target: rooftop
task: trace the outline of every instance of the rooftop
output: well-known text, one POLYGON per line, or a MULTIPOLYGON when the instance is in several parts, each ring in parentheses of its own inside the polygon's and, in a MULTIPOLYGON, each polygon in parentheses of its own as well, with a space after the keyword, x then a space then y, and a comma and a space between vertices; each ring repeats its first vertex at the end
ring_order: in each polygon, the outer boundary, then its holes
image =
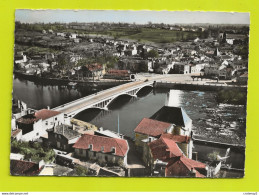
POLYGON ((166 167, 167 172, 167 176, 189 176, 190 172, 194 171, 193 172, 195 175, 195 177, 206 177, 197 170, 200 170, 205 169, 206 165, 202 163, 188 158, 184 156, 180 156, 178 157, 171 158, 166 167))
POLYGON ((33 162, 26 161, 20 160, 11 160, 10 163, 10 171, 11 175, 24 175, 33 176, 38 175, 40 171, 39 166, 37 163, 33 162))
POLYGON ((122 139, 105 137, 103 136, 92 135, 88 134, 85 134, 81 136, 73 146, 73 148, 82 149, 89 149, 90 151, 90 145, 92 145, 92 151, 99 152, 107 153, 111 153, 113 148, 115 148, 115 155, 120 156, 124 156, 127 154, 128 150, 128 144, 126 140, 122 139), (103 152, 102 150, 103 148, 103 152))
POLYGON ((159 136, 167 130, 171 125, 170 123, 163 122, 156 120, 145 118, 142 119, 142 120, 135 129, 134 131, 137 133, 139 133, 155 137, 159 136))
POLYGON ((74 130, 73 130, 71 126, 66 125, 62 124, 63 125, 59 125, 47 130, 49 132, 53 132, 57 134, 63 135, 65 137, 69 140, 73 139, 80 136, 81 134, 74 130))
MULTIPOLYGON (((166 136, 162 135, 159 139, 149 143, 148 145, 150 149, 154 159, 158 159, 163 161, 167 161, 171 158, 173 157, 180 156, 184 155, 180 149, 175 141, 166 136)), ((183 137, 185 137, 184 135, 183 137)))
POLYGON ((159 110, 154 114, 154 115, 150 117, 152 119, 169 123, 174 124, 176 125, 185 127, 187 124, 188 123, 192 121, 186 113, 184 109, 179 107, 174 107, 164 106, 159 110))
POLYGON ((33 123, 35 121, 41 120, 39 119, 45 120, 47 119, 55 116, 61 114, 61 112, 45 109, 43 109, 38 111, 33 114, 28 114, 18 119, 17 118, 17 122, 28 124, 33 123))

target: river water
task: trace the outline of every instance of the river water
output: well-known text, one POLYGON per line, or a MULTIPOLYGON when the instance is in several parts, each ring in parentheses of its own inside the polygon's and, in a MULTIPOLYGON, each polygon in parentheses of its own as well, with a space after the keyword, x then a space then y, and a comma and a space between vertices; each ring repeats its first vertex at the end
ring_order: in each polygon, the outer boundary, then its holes
MULTIPOLYGON (((245 126, 246 108, 242 106, 218 104, 215 99, 216 92, 210 92, 177 90, 173 90, 174 98, 174 106, 182 106, 193 122, 193 129, 195 137, 200 139, 245 145, 245 126)), ((145 117, 150 117, 165 104, 167 94, 169 90, 165 89, 151 89, 145 88, 139 92, 138 97, 121 96, 114 100, 109 106, 109 111, 94 109, 88 109, 78 114, 75 118, 92 123, 97 126, 124 134, 130 137, 134 138, 134 130, 138 123, 145 117)), ((20 99, 27 103, 29 107, 37 109, 45 108, 49 106, 52 108, 87 95, 91 93, 86 91, 79 91, 75 89, 61 88, 57 86, 49 86, 37 85, 32 82, 15 78, 13 88, 13 97, 20 99)), ((244 168, 244 154, 232 152, 232 157, 233 167, 244 168)), ((193 149, 199 152, 204 152, 208 153, 214 150, 220 152, 220 155, 224 155, 225 149, 203 147, 198 146, 193 149)))

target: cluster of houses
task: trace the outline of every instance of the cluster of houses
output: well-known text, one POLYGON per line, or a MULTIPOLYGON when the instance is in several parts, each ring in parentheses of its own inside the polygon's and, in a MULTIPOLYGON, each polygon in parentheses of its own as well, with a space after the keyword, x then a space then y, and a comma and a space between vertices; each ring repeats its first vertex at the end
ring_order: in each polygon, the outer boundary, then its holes
MULTIPOLYGON (((107 130, 102 130, 96 131, 85 126, 83 129, 75 124, 71 124, 69 120, 62 113, 48 109, 44 109, 28 113, 28 109, 16 119, 14 118, 16 124, 12 131, 11 136, 14 140, 25 142, 40 142, 43 146, 57 150, 55 159, 58 164, 72 168, 77 164, 82 165, 82 161, 86 161, 97 162, 99 165, 91 166, 96 163, 89 163, 88 169, 95 173, 94 175, 100 175, 99 172, 102 167, 100 165, 104 166, 104 165, 125 167, 127 164, 127 154, 129 149, 128 142, 120 136, 107 130)), ((11 154, 11 173, 15 175, 18 174, 26 175, 35 174, 40 174, 42 168, 52 166, 55 166, 50 162, 40 162, 42 163, 26 161, 21 158, 12 158, 12 156, 18 156, 21 154, 11 154), (29 166, 35 167, 27 174, 25 170, 22 174, 21 170, 29 166), (12 169, 13 166, 19 166, 16 168, 12 169), (34 168, 38 168, 36 172, 34 168)), ((108 173, 114 176, 123 176, 117 174, 112 171, 102 169, 102 173, 110 172, 108 173)))
POLYGON ((192 150, 193 146, 192 135, 192 121, 186 113, 184 109, 179 107, 172 107, 170 98, 166 105, 157 111, 154 115, 149 118, 143 118, 143 119, 134 130, 135 134, 135 146, 138 152, 142 157, 142 159, 150 174, 154 176, 173 177, 207 177, 208 166, 196 160, 197 156, 192 157, 192 150))
MULTIPOLYGON (((88 126, 80 126, 72 121, 62 113, 48 109, 34 110, 28 109, 25 103, 18 101, 14 101, 13 111, 14 110, 11 135, 13 140, 25 142, 39 142, 45 147, 54 149, 55 153, 55 163, 42 161, 38 162, 33 162, 29 160, 25 160, 23 155, 15 153, 11 153, 11 173, 14 175, 54 175, 55 170, 62 170, 61 167, 65 167, 63 171, 57 171, 56 174, 65 175, 74 174, 73 169, 76 165, 86 167, 89 171, 89 175, 93 175, 128 176, 128 159, 133 157, 128 155, 130 148, 127 140, 121 135, 101 128, 97 130, 88 126)), ((143 118, 134 130, 135 136, 133 149, 143 162, 145 167, 142 175, 168 177, 213 177, 219 171, 221 164, 218 162, 212 167, 198 161, 197 154, 192 151, 193 147, 192 132, 192 121, 183 108, 172 106, 172 91, 169 92, 166 104, 149 118, 143 118)))
MULTIPOLYGON (((198 38, 184 42, 178 42, 166 48, 162 48, 152 45, 144 44, 127 40, 119 40, 107 36, 57 32, 56 33, 51 30, 45 30, 41 33, 48 34, 73 40, 78 40, 74 42, 83 50, 59 53, 45 53, 35 56, 29 56, 24 52, 17 52, 15 56, 15 64, 19 66, 20 70, 27 74, 41 75, 44 73, 55 73, 54 70, 60 68, 59 63, 57 59, 62 55, 68 58, 66 69, 61 75, 55 75, 55 77, 61 77, 68 78, 72 80, 80 80, 88 77, 107 78, 120 78, 123 73, 117 70, 128 71, 132 73, 139 72, 150 72, 160 74, 182 74, 203 75, 207 77, 217 77, 220 79, 229 79, 242 77, 240 82, 242 83, 248 70, 248 61, 235 53, 239 46, 245 44, 248 38, 246 34, 226 33, 219 33, 218 37, 211 37, 204 39, 198 38), (106 62, 102 63, 88 63, 79 67, 76 65, 80 60, 84 59, 100 57, 101 56, 110 56, 117 57, 117 61, 112 68, 107 68, 106 62), (151 50, 158 55, 150 55, 151 50), (104 75, 109 71, 108 75, 104 75)), ((203 28, 197 30, 203 32, 203 28)))

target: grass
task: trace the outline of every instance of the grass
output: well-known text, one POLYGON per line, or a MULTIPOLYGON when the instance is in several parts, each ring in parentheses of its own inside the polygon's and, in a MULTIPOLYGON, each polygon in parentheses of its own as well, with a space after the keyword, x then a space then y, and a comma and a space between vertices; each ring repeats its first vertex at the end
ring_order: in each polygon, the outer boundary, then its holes
POLYGON ((115 28, 111 30, 101 31, 88 31, 85 33, 90 34, 106 35, 111 36, 117 38, 125 38, 135 40, 139 42, 144 42, 163 43, 172 43, 178 41, 192 39, 194 39, 200 35, 196 32, 192 32, 174 31, 162 29, 157 29, 143 28, 137 29, 119 28, 115 28))

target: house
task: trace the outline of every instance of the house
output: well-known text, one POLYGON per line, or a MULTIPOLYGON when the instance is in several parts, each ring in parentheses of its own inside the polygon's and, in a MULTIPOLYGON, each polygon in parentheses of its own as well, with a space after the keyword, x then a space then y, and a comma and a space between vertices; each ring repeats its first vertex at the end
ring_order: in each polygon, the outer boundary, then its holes
POLYGON ((237 81, 239 84, 243 84, 246 85, 248 81, 248 73, 247 72, 241 75, 242 76, 237 77, 237 81))
POLYGON ((235 42, 243 42, 247 37, 246 35, 238 34, 226 34, 226 37, 225 38, 227 43, 231 45, 235 44, 235 42))
POLYGON ((190 65, 185 63, 177 62, 176 64, 175 62, 173 69, 173 73, 178 74, 189 74, 190 72, 190 65))
POLYGON ((19 160, 10 160, 10 171, 11 175, 16 175, 33 176, 37 176, 40 172, 41 170, 44 166, 44 161, 40 161, 39 163, 29 161, 19 160))
POLYGON ((206 64, 207 66, 207 63, 201 63, 193 65, 191 67, 191 74, 201 75, 199 74, 203 73, 203 71, 206 64))
POLYGON ((166 166, 165 172, 165 176, 168 177, 194 177, 203 178, 207 176, 207 168, 205 164, 198 161, 193 160, 186 157, 182 155, 183 156, 179 156, 171 158, 166 166))
POLYGON ((23 130, 22 131, 22 135, 21 140, 26 141, 31 141, 35 140, 39 138, 43 135, 47 133, 46 130, 51 128, 55 125, 64 123, 64 114, 60 112, 47 109, 44 109, 37 111, 34 113, 27 114, 16 120, 18 128, 23 130))
POLYGON ((120 166, 127 165, 127 155, 129 148, 128 143, 126 140, 118 138, 113 138, 102 136, 86 134, 83 134, 73 146, 73 147, 75 151, 75 156, 88 160, 92 160, 97 161, 102 164, 108 163, 120 165, 120 166))
POLYGON ((11 128, 12 130, 16 130, 16 119, 17 119, 31 112, 32 110, 27 108, 27 104, 20 100, 17 100, 13 99, 12 102, 12 113, 11 128))
POLYGON ((98 78, 102 77, 105 73, 105 67, 103 65, 96 63, 92 64, 89 64, 82 67, 81 70, 84 77, 98 77, 98 78))
POLYGON ((57 148, 57 149, 69 152, 70 152, 74 151, 72 147, 79 138, 82 135, 75 130, 74 131, 72 126, 64 125, 66 124, 62 124, 60 125, 54 126, 53 128, 47 129, 47 140, 45 137, 43 140, 44 145, 50 146, 53 148, 57 148))
POLYGON ((21 55, 19 55, 15 56, 14 60, 15 64, 19 64, 27 62, 27 56, 23 54, 21 55))
POLYGON ((145 142, 143 142, 143 140, 153 138, 158 138, 160 137, 162 133, 168 132, 172 133, 171 132, 173 128, 172 124, 155 120, 147 118, 143 118, 141 121, 134 130, 135 134, 135 146, 137 151, 141 153, 143 152, 143 149, 145 142))
POLYGON ((166 133, 163 133, 160 138, 150 142, 144 146, 143 153, 143 161, 153 174, 158 174, 161 176, 165 176, 166 168, 166 167, 169 163, 168 162, 172 160, 173 159, 171 158, 184 156, 185 158, 189 158, 193 155, 191 155, 192 151, 192 146, 191 137, 187 136, 178 135, 174 135, 166 133))
POLYGON ((61 32, 57 32, 56 35, 58 36, 65 37, 67 35, 65 33, 61 32))
POLYGON ((71 33, 69 37, 71 39, 76 39, 77 38, 77 34, 71 33))
POLYGON ((50 29, 47 31, 51 34, 55 34, 54 33, 52 29, 50 29))
POLYGON ((170 106, 163 106, 162 108, 158 110, 155 114, 150 117, 150 119, 156 120, 172 124, 174 124, 174 127, 172 131, 172 134, 179 135, 185 135, 189 136, 191 135, 192 125, 192 121, 187 114, 183 108, 170 106))

